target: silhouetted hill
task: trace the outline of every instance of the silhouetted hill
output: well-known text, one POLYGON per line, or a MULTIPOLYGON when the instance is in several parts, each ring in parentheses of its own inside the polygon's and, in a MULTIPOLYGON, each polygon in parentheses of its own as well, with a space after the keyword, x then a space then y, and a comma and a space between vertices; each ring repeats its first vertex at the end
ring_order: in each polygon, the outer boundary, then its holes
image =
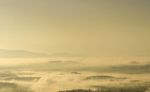
POLYGON ((0 49, 0 58, 29 58, 42 57, 48 57, 49 55, 41 53, 32 52, 23 50, 12 50, 0 49))

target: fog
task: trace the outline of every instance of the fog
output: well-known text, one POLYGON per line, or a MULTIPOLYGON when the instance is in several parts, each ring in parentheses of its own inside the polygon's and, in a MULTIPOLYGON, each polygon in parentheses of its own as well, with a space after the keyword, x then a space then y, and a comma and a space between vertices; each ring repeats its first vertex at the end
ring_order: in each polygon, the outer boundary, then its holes
MULTIPOLYGON (((150 78, 149 80, 150 74, 149 75, 150 71, 149 65, 150 65, 149 59, 150 60, 148 57, 126 58, 115 58, 113 57, 108 59, 108 58, 75 58, 70 58, 66 58, 62 57, 64 58, 53 58, 25 59, 0 59, 6 62, 5 63, 1 63, 0 78, 0 92, 55 92, 68 90, 68 92, 71 92, 71 90, 76 90, 81 89, 86 90, 90 89, 94 91, 95 90, 101 89, 110 90, 118 90, 123 89, 128 91, 129 92, 137 92, 137 87, 139 91, 140 92, 147 92, 149 91, 150 83, 150 78), (105 63, 103 62, 108 61, 105 63), (119 62, 122 61, 124 62, 119 62)), ((102 92, 104 91, 99 91, 102 92)), ((110 92, 112 91, 107 91, 110 92)))
POLYGON ((150 20, 150 0, 0 0, 0 92, 150 92, 150 20))

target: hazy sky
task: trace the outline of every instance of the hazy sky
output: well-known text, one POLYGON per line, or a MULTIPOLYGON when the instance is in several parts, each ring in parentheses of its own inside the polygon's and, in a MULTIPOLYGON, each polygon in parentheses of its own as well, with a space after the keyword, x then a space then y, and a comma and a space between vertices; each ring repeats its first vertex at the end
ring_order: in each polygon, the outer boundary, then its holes
POLYGON ((0 49, 19 49, 40 52, 49 53, 47 54, 56 53, 68 53, 94 56, 105 55, 150 55, 150 0, 0 0, 0 49))

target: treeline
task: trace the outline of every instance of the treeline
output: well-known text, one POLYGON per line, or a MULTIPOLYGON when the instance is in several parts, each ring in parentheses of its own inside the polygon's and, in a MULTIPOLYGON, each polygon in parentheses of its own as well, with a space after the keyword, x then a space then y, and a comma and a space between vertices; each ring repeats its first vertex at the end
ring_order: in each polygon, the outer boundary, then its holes
POLYGON ((111 88, 106 88, 94 90, 88 89, 89 90, 83 89, 75 89, 71 90, 59 91, 60 92, 147 92, 145 91, 149 89, 146 87, 134 87, 120 88, 113 87, 111 88))
POLYGON ((89 89, 88 90, 84 89, 76 89, 72 90, 60 91, 58 92, 102 92, 100 90, 96 90, 96 91, 89 89))

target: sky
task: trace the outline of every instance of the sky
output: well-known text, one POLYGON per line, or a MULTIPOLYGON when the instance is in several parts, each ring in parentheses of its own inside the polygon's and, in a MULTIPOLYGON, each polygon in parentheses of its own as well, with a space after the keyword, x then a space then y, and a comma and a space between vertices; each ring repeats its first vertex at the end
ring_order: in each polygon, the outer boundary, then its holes
POLYGON ((0 0, 0 49, 21 50, 25 50, 29 51, 46 53, 48 54, 67 53, 80 56, 114 56, 112 55, 119 56, 126 56, 124 55, 135 56, 139 55, 145 56, 149 56, 150 54, 150 0, 0 0))

